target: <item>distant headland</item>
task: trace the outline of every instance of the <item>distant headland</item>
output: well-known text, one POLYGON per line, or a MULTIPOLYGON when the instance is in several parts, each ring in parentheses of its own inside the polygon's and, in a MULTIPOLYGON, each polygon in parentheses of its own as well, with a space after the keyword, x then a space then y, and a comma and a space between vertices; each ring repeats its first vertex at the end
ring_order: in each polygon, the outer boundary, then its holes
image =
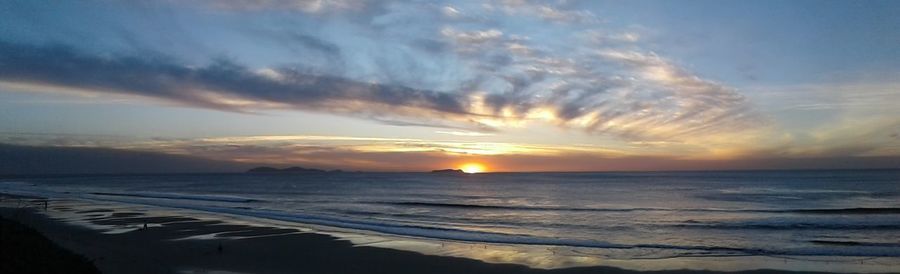
POLYGON ((431 173, 454 174, 465 174, 465 172, 463 170, 459 169, 441 169, 439 170, 432 170, 431 173))
MULTIPOLYGON (((266 166, 262 166, 248 169, 245 173, 277 173, 300 174, 312 174, 335 173, 340 173, 345 171, 339 169, 331 170, 327 170, 311 168, 305 168, 297 166, 290 167, 286 168, 278 168, 266 166)), ((443 174, 467 174, 464 170, 460 169, 439 169, 430 171, 430 173, 443 174)))

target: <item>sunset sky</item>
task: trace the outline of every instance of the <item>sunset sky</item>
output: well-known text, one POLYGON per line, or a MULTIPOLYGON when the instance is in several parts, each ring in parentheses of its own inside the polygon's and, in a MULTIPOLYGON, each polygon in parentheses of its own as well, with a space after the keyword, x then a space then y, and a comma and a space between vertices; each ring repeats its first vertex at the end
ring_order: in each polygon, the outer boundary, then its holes
POLYGON ((540 171, 900 167, 900 1, 355 1, 268 0, 110 1, 0 1, 0 144, 35 146, 107 148, 164 153, 243 163, 387 171, 411 171, 458 167, 476 161, 490 171, 540 171))

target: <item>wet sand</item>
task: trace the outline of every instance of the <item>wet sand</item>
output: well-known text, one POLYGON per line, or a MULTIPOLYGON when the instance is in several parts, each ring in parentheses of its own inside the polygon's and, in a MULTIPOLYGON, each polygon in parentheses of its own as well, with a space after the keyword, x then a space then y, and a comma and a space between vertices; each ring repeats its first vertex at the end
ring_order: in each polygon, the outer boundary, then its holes
MULTIPOLYGON (((52 219, 42 213, 40 201, 19 207, 0 207, 0 215, 31 226, 56 243, 88 258, 104 273, 361 273, 638 273, 721 273, 719 272, 680 270, 642 272, 602 266, 553 269, 536 269, 521 265, 488 263, 472 259, 429 255, 414 252, 367 246, 355 246, 349 241, 322 234, 304 232, 288 228, 233 224, 215 220, 204 220, 183 216, 148 216, 141 212, 122 212, 99 209, 82 210, 51 205, 51 210, 65 210, 88 216, 86 220, 95 225, 132 228, 119 233, 108 233, 52 219), (203 237, 215 233, 216 237, 203 237)), ((753 270, 733 273, 805 273, 768 270, 753 270)))

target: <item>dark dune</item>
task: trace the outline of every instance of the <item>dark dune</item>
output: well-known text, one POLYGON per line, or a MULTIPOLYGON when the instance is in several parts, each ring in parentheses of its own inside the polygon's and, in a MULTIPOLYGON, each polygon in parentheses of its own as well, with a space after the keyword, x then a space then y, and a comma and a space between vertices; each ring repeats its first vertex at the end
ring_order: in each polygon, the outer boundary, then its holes
POLYGON ((94 265, 84 257, 62 248, 49 240, 33 229, 0 216, 0 273, 15 273, 19 274, 36 273, 57 273, 90 274, 100 273, 94 265))

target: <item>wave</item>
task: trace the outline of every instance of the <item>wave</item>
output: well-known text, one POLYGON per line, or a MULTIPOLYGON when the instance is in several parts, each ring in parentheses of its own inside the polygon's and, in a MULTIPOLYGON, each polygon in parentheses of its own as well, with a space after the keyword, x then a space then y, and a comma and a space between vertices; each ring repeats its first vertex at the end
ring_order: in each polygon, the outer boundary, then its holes
POLYGON ((886 243, 868 242, 846 241, 822 240, 811 240, 810 243, 822 245, 841 246, 854 246, 877 247, 894 247, 892 248, 900 247, 900 243, 886 243))
POLYGON ((62 191, 58 191, 44 188, 34 184, 19 182, 0 182, 0 192, 17 195, 42 197, 51 198, 70 198, 74 197, 91 198, 86 196, 130 197, 137 198, 180 200, 203 201, 235 203, 249 203, 262 202, 263 200, 237 196, 223 195, 209 195, 187 194, 173 193, 151 192, 137 192, 131 193, 109 192, 62 191))
POLYGON ((844 249, 838 250, 817 248, 797 250, 786 250, 693 245, 653 244, 624 244, 593 240, 557 238, 528 235, 477 231, 456 228, 438 227, 365 219, 354 219, 345 217, 269 210, 173 203, 160 200, 131 201, 114 199, 104 200, 191 210, 240 216, 267 219, 366 231, 410 237, 418 237, 430 239, 499 244, 558 246, 585 248, 620 249, 657 249, 672 250, 684 256, 760 255, 817 256, 857 256, 890 257, 900 256, 900 249, 844 249))
POLYGON ((806 209, 786 210, 786 212, 798 213, 813 214, 877 214, 900 214, 900 208, 834 208, 832 209, 806 209))
POLYGON ((868 191, 856 190, 823 189, 795 189, 771 187, 744 187, 740 188, 722 189, 718 191, 724 194, 736 194, 749 195, 760 194, 764 195, 785 194, 868 194, 872 193, 868 191))
MULTIPOLYGON (((579 248, 623 249, 643 249, 666 250, 679 256, 733 256, 756 255, 811 256, 821 255, 834 256, 850 256, 895 257, 900 256, 900 249, 893 246, 869 246, 865 244, 856 245, 852 248, 835 244, 829 246, 823 242, 810 242, 825 248, 786 249, 770 248, 765 249, 753 248, 695 245, 659 244, 625 244, 585 239, 544 237, 531 235, 478 231, 449 227, 430 226, 419 223, 406 223, 395 221, 386 221, 370 219, 358 219, 342 216, 258 209, 247 207, 224 207, 185 202, 189 200, 207 200, 246 201, 246 198, 213 196, 175 195, 156 193, 125 194, 119 193, 104 193, 100 192, 76 197, 91 200, 138 204, 177 209, 182 209, 247 217, 267 219, 366 231, 410 237, 480 243, 526 245, 557 246, 579 248), (158 199, 143 199, 149 197, 158 199)), ((52 196, 63 194, 63 192, 48 193, 52 196)))
MULTIPOLYGON (((220 204, 192 202, 190 201, 211 201, 235 203, 252 203, 260 200, 231 196, 197 195, 143 192, 139 193, 77 192, 55 191, 22 185, 0 185, 0 192, 42 193, 44 197, 65 197, 182 209, 213 213, 227 214, 240 217, 259 218, 366 231, 412 237, 481 243, 536 245, 613 249, 657 249, 670 251, 682 256, 762 255, 807 256, 845 256, 900 257, 900 247, 862 243, 855 245, 848 243, 808 242, 816 248, 793 249, 786 246, 760 248, 696 245, 630 243, 626 244, 587 239, 547 237, 519 234, 479 231, 468 229, 394 220, 388 221, 369 218, 354 218, 346 216, 301 212, 293 212, 261 209, 251 204, 220 204)), ((736 223, 682 223, 677 225, 731 229, 753 228, 784 229, 820 228, 831 227, 835 229, 872 228, 900 229, 900 224, 896 223, 838 223, 822 224, 763 222, 740 222, 736 223)), ((668 211, 727 211, 770 212, 812 214, 873 214, 895 214, 892 209, 853 208, 835 209, 742 210, 718 209, 619 208, 576 208, 574 210, 613 211, 663 210, 668 211)), ((573 210, 569 208, 546 206, 540 207, 422 202, 409 201, 386 203, 409 206, 429 206, 474 209, 480 208, 526 210, 573 210)))
POLYGON ((379 218, 386 220, 429 222, 440 224, 464 226, 473 226, 504 229, 511 228, 560 229, 572 229, 580 231, 594 231, 598 230, 607 232, 647 230, 659 231, 667 229, 693 229, 728 230, 732 231, 747 230, 839 230, 862 231, 900 231, 900 221, 885 220, 864 222, 850 221, 839 223, 807 222, 792 219, 782 220, 756 220, 725 222, 688 220, 680 222, 657 223, 643 222, 613 223, 593 223, 589 224, 571 223, 560 223, 534 222, 525 220, 505 221, 500 221, 492 219, 470 218, 459 216, 452 216, 428 215, 392 212, 391 213, 381 212, 350 210, 338 210, 338 212, 351 216, 366 218, 379 218))
POLYGON ((569 207, 553 206, 549 207, 545 206, 522 206, 492 205, 457 203, 447 203, 429 202, 405 201, 403 202, 374 202, 377 204, 382 204, 402 206, 411 206, 468 209, 490 209, 513 210, 554 211, 583 211, 608 212, 660 211, 679 212, 717 212, 740 213, 763 213, 786 214, 841 214, 845 215, 866 214, 900 214, 900 208, 823 208, 801 209, 714 209, 692 208, 611 208, 569 207))
POLYGON ((771 230, 900 230, 900 223, 895 222, 883 223, 809 223, 801 222, 797 223, 761 222, 738 222, 734 223, 682 223, 658 225, 659 224, 651 224, 648 226, 676 227, 710 229, 748 229, 771 230))
MULTIPOLYGON (((373 202, 377 204, 381 204, 403 206, 413 206, 428 207, 449 208, 472 209, 491 209, 514 210, 554 211, 586 211, 609 212, 620 212, 643 211, 675 211, 679 209, 657 208, 583 208, 571 207, 524 206, 492 205, 458 203, 416 202, 373 202)), ((684 211, 690 211, 689 209, 684 211)))
POLYGON ((207 201, 219 202, 242 203, 246 203, 259 202, 260 200, 249 198, 233 196, 205 195, 176 194, 172 193, 121 193, 98 192, 90 192, 87 194, 105 196, 112 196, 131 197, 142 198, 165 199, 184 200, 207 201))

